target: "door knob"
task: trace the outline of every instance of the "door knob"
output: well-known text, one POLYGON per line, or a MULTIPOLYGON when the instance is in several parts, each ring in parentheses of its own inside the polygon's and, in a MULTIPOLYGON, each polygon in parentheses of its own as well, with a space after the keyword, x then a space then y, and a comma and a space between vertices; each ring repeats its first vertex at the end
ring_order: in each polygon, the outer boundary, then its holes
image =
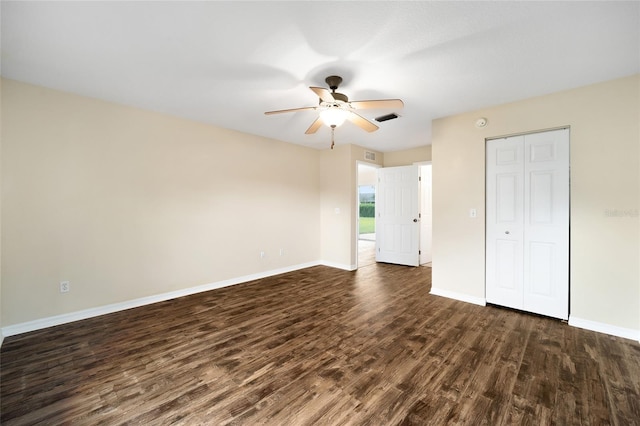
POLYGON ((418 221, 417 217, 416 219, 415 217, 413 220, 414 223, 417 223, 418 221))
POLYGON ((505 231, 505 234, 510 234, 510 231, 505 231))

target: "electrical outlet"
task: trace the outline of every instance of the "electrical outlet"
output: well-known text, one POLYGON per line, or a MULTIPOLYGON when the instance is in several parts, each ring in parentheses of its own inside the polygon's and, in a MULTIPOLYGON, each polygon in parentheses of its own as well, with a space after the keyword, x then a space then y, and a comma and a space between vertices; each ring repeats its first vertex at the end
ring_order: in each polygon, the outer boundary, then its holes
POLYGON ((471 218, 476 218, 477 216, 477 210, 475 208, 471 208, 473 209, 470 209, 469 216, 471 218))
POLYGON ((286 251, 285 250, 281 248, 279 251, 279 255, 282 256, 286 254, 286 251))
POLYGON ((265 258, 266 256, 266 255, 265 251, 260 251, 260 258, 265 258))
POLYGON ((61 293, 65 293, 70 291, 70 282, 68 281, 64 281, 60 282, 60 291, 61 293))

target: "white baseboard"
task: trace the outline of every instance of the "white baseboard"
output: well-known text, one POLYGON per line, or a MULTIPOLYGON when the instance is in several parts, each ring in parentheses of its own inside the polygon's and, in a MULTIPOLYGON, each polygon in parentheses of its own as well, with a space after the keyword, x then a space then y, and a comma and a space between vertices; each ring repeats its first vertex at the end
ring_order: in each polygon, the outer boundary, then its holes
POLYGON ((486 298, 480 298, 461 293, 453 292, 448 290, 442 289, 436 287, 432 287, 430 293, 434 295, 444 297, 461 301, 482 306, 486 306, 486 298))
MULTIPOLYGON (((640 341, 640 330, 625 328, 575 317, 570 315, 568 323, 571 326, 615 336, 637 341, 640 341)), ((465 302, 483 306, 486 306, 486 299, 475 297, 442 289, 432 287, 430 294, 440 296, 465 302)))
POLYGON ((571 326, 607 334, 632 340, 639 341, 640 343, 640 330, 638 330, 620 327, 607 324, 570 316, 568 323, 571 326))
POLYGON ((42 329, 63 324, 129 309, 212 290, 268 277, 323 264, 322 262, 310 262, 258 273, 198 286, 165 293, 108 305, 83 310, 54 316, 3 327, 0 331, 2 338, 42 329))
POLYGON ((329 261, 320 261, 320 265, 326 266, 338 269, 340 269, 348 271, 353 271, 357 269, 357 265, 347 265, 329 261))

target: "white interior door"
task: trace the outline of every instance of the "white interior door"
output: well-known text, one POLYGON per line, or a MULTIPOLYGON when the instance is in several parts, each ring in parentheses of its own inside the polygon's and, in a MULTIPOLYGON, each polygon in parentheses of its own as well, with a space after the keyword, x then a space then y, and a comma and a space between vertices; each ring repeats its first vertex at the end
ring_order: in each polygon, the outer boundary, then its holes
POLYGON ((564 319, 568 319, 569 272, 569 130, 553 131, 488 141, 487 145, 486 218, 486 296, 488 302, 564 319))
POLYGON ((419 182, 418 165, 384 168, 377 170, 378 183, 376 201, 376 261, 412 266, 419 266, 419 182))

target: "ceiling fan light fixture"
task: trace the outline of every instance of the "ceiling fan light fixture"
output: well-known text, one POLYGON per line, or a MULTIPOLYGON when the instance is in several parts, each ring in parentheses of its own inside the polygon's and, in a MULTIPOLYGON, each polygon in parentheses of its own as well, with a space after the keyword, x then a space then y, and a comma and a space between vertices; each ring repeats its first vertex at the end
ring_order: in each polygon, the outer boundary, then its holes
POLYGON ((320 116, 323 123, 330 127, 337 127, 343 124, 347 117, 348 113, 349 112, 343 109, 338 106, 332 106, 325 109, 320 112, 320 116))
MULTIPOLYGON (((266 115, 294 112, 308 110, 312 110, 317 111, 319 115, 306 130, 304 134, 315 134, 323 124, 331 128, 331 147, 333 150, 334 144, 334 136, 335 128, 342 125, 347 119, 355 125, 368 132, 372 132, 378 130, 378 126, 359 114, 357 110, 362 109, 394 108, 397 109, 403 108, 404 105, 401 99, 381 99, 358 101, 350 101, 346 95, 336 91, 343 79, 338 76, 329 76, 325 80, 329 87, 328 89, 321 87, 310 86, 309 88, 314 94, 318 96, 319 102, 316 106, 270 111, 265 112, 266 115)), ((379 117, 375 120, 382 121, 399 117, 394 113, 386 116, 379 117)))

